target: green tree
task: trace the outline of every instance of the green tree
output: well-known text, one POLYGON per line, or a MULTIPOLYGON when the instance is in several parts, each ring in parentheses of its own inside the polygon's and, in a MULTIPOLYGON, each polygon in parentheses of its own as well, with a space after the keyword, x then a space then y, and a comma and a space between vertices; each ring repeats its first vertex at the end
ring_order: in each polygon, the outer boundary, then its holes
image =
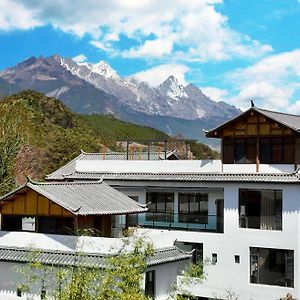
POLYGON ((147 267, 147 259, 153 255, 153 245, 140 238, 132 237, 124 239, 123 247, 116 253, 107 257, 104 261, 104 267, 97 265, 93 266, 89 265, 85 265, 85 254, 80 252, 76 253, 72 266, 64 268, 59 268, 52 266, 42 264, 39 260, 40 254, 38 251, 33 253, 29 263, 25 267, 18 271, 20 279, 17 288, 20 290, 33 293, 38 292, 42 294, 47 290, 47 296, 53 297, 58 300, 142 300, 150 299, 144 293, 142 286, 143 275, 147 267))

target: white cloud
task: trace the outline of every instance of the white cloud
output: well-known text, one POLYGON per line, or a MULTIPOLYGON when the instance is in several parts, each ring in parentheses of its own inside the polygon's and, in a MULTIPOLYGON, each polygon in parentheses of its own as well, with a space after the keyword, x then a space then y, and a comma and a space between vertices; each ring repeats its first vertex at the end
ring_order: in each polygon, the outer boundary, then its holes
POLYGON ((116 51, 114 50, 109 42, 102 43, 102 42, 96 40, 92 40, 90 43, 90 44, 99 49, 105 52, 112 54, 116 53, 116 51))
POLYGON ((84 54, 80 54, 76 56, 71 59, 77 63, 81 63, 86 61, 87 59, 87 58, 84 54))
POLYGON ((289 111, 292 104, 292 97, 295 92, 300 89, 300 50, 296 50, 292 51, 270 56, 263 59, 248 68, 236 70, 227 75, 227 79, 238 92, 236 96, 229 98, 230 102, 235 105, 242 108, 248 108, 249 106, 250 99, 254 100, 256 106, 263 107, 270 109, 289 111))
POLYGON ((119 41, 119 35, 115 33, 109 33, 105 35, 105 41, 119 41))
POLYGON ((130 49, 129 51, 125 51, 122 56, 129 57, 133 57, 131 58, 138 57, 160 57, 164 55, 168 55, 172 53, 173 44, 170 40, 164 39, 158 39, 154 40, 149 40, 144 43, 141 47, 135 48, 130 49))
POLYGON ((34 15, 33 11, 24 7, 21 3, 19 4, 9 0, 0 0, 0 30, 6 31, 10 30, 19 29, 29 29, 36 26, 40 25, 40 23, 34 15))
POLYGON ((210 98, 215 101, 226 101, 226 97, 228 96, 228 90, 224 89, 220 89, 215 87, 200 87, 200 88, 203 93, 204 94, 210 98))
POLYGON ((164 65, 159 65, 147 70, 136 73, 131 75, 131 77, 137 78, 139 81, 143 81, 148 83, 153 86, 157 86, 167 79, 170 75, 172 75, 178 79, 179 83, 185 85, 187 84, 185 80, 185 74, 190 70, 187 66, 179 64, 162 64, 164 65))
POLYGON ((292 114, 300 115, 300 100, 297 101, 293 104, 288 107, 287 111, 292 114))
POLYGON ((87 33, 92 35, 94 40, 92 44, 104 51, 121 52, 116 48, 112 49, 105 44, 109 41, 116 42, 123 35, 136 41, 138 46, 133 47, 124 51, 123 55, 128 57, 161 58, 203 61, 209 61, 226 60, 235 57, 244 57, 249 58, 258 57, 272 51, 272 47, 261 43, 232 29, 229 25, 227 17, 216 10, 215 5, 221 4, 223 0, 175 0, 171 1, 151 0, 132 0, 128 1, 120 0, 91 0, 87 1, 75 0, 71 1, 51 0, 1 0, 7 3, 13 3, 21 7, 22 6, 29 16, 28 25, 37 21, 44 24, 51 24, 56 28, 82 36, 87 33))

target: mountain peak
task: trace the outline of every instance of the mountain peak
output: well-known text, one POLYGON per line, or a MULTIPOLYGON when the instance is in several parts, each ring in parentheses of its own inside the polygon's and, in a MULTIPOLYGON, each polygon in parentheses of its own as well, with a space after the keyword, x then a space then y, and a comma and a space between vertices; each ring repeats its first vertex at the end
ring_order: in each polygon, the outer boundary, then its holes
POLYGON ((120 78, 117 72, 106 62, 102 60, 101 61, 95 64, 89 63, 83 63, 80 65, 84 65, 94 73, 98 74, 106 78, 117 79, 117 80, 120 79, 120 78))
POLYGON ((171 85, 169 84, 174 84, 179 85, 178 79, 173 75, 171 75, 161 84, 163 85, 167 84, 171 85))
POLYGON ((61 63, 63 59, 60 55, 56 54, 53 55, 48 58, 53 58, 54 59, 60 63, 61 63))
POLYGON ((184 86, 180 84, 177 78, 172 75, 171 75, 159 86, 159 90, 165 95, 175 100, 179 100, 181 98, 185 98, 188 96, 187 95, 184 90, 184 86))

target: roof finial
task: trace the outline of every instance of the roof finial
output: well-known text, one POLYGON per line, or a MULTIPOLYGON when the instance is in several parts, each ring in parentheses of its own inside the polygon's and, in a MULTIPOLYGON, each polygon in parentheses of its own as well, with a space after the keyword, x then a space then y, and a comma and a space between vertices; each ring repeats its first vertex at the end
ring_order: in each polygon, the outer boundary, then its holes
POLYGON ((253 100, 249 100, 251 101, 251 107, 255 107, 254 101, 253 100))

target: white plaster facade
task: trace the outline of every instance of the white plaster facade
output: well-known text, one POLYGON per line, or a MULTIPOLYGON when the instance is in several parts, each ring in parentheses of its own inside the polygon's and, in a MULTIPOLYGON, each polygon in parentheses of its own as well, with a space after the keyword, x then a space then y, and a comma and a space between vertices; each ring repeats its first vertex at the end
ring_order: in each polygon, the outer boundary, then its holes
MULTIPOLYGON (((296 299, 300 299, 300 255, 299 251, 300 235, 300 184, 278 183, 257 183, 245 182, 235 183, 225 182, 221 183, 211 182, 177 182, 115 181, 111 180, 110 184, 129 196, 138 196, 141 203, 146 203, 146 190, 153 186, 170 191, 174 190, 174 211, 178 206, 178 189, 206 190, 209 196, 209 214, 216 213, 215 199, 224 199, 224 233, 178 230, 171 230, 153 229, 140 229, 149 235, 155 234, 154 241, 158 244, 172 244, 175 240, 185 242, 203 244, 203 258, 211 259, 213 253, 217 254, 217 263, 205 265, 206 278, 202 283, 196 282, 187 288, 193 295, 205 298, 225 298, 226 291, 233 291, 242 300, 278 300, 290 292, 296 299), (239 227, 239 189, 260 190, 282 190, 282 230, 268 230, 244 228, 239 227), (290 250, 294 251, 294 287, 284 287, 280 286, 250 283, 250 247, 290 250), (240 263, 235 263, 235 255, 240 256, 240 263)), ((142 215, 139 219, 140 224, 145 224, 142 215)), ((182 278, 178 275, 178 284, 182 278)))
MULTIPOLYGON (((266 180, 255 183, 250 181, 246 182, 240 181, 232 182, 224 180, 220 182, 212 181, 148 180, 104 179, 107 183, 129 196, 138 198, 139 203, 147 204, 147 191, 159 191, 170 192, 174 194, 174 212, 178 212, 178 193, 183 192, 196 191, 208 193, 208 223, 205 228, 184 228, 175 215, 171 226, 160 229, 146 228, 151 226, 142 213, 138 217, 138 222, 141 227, 140 233, 151 238, 157 248, 172 246, 175 241, 203 244, 203 258, 211 259, 213 254, 217 254, 217 263, 205 265, 206 279, 201 283, 197 282, 185 288, 194 295, 205 299, 212 298, 223 299, 228 290, 232 291, 239 296, 239 300, 278 300, 288 293, 292 294, 296 299, 300 299, 300 263, 299 242, 300 183, 285 183, 284 180, 270 183, 266 180), (270 230, 239 228, 239 189, 260 190, 282 190, 282 230, 270 230), (294 287, 287 287, 250 283, 250 247, 292 250, 294 255, 294 287), (224 199, 224 214, 223 233, 216 231, 216 218, 212 217, 217 214, 216 200, 224 199), (240 263, 235 262, 235 255, 240 257, 240 263)), ((253 174, 253 165, 224 165, 221 172, 219 162, 181 161, 178 166, 178 161, 160 161, 156 162, 140 161, 115 162, 109 161, 94 162, 85 161, 83 165, 78 167, 77 171, 93 174, 99 172, 108 172, 117 174, 124 172, 133 174, 144 173, 176 174, 184 171, 184 164, 188 165, 185 173, 195 173, 212 174, 216 173, 225 175, 230 172, 236 174, 237 178, 244 173, 253 174)), ((164 264, 156 268, 155 287, 157 300, 167 299, 171 283, 177 278, 177 282, 181 285, 181 277, 177 275, 180 264, 164 264)), ((294 167, 293 165, 262 165, 259 173, 270 174, 290 174, 294 167)), ((69 247, 65 241, 62 247, 69 247)), ((44 243, 47 240, 44 234, 44 243)), ((162 224, 156 223, 154 227, 162 224)), ((4 239, 3 246, 7 243, 4 239)), ((124 223, 125 219, 119 222, 124 223)))

